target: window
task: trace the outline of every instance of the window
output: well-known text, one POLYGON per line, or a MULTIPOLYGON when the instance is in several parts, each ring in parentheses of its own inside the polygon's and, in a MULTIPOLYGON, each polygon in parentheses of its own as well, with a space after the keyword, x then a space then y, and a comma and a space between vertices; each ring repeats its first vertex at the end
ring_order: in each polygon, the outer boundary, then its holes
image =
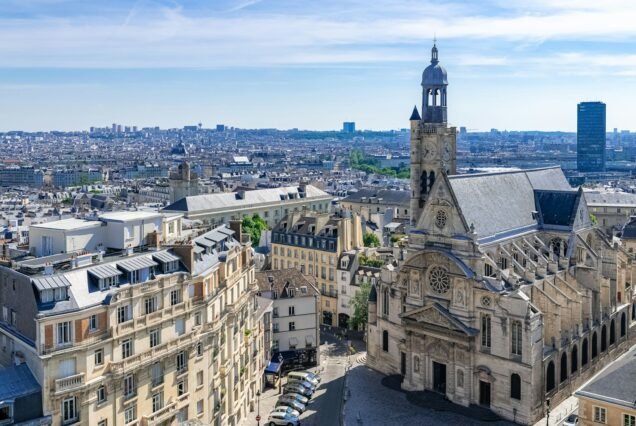
POLYGON ((152 387, 158 386, 159 385, 163 383, 163 370, 162 366, 160 362, 155 362, 151 367, 150 375, 151 377, 151 383, 152 387))
POLYGON ((57 344, 59 345, 70 344, 71 342, 71 321, 67 322, 57 323, 57 344))
POLYGON ((490 315, 483 315, 481 319, 481 343, 482 347, 491 348, 491 319, 490 315))
POLYGON ((136 406, 132 405, 134 406, 127 407, 124 413, 124 423, 127 424, 134 422, 136 419, 136 406))
POLYGON ((294 316, 295 314, 295 307, 293 306, 289 306, 288 310, 289 312, 289 316, 294 316))
POLYGON ((107 426, 107 420, 102 420, 98 422, 98 426, 107 426))
POLYGON ((94 351, 94 363, 97 367, 97 365, 102 365, 104 361, 103 350, 104 349, 99 349, 94 351))
POLYGON ((510 391, 510 397, 513 399, 520 400, 521 398, 521 380, 519 375, 517 374, 512 374, 511 376, 510 391))
POLYGON ((140 274, 138 273, 140 272, 139 270, 129 271, 129 281, 131 284, 139 282, 139 278, 140 274))
POLYGON ((179 373, 185 371, 187 368, 187 354, 182 351, 177 354, 176 358, 177 372, 179 373))
POLYGON ((389 296, 389 289, 385 288, 383 292, 382 302, 383 304, 383 315, 388 317, 389 313, 389 301, 390 303, 389 296))
POLYGON ((145 299, 144 300, 144 311, 146 315, 147 315, 156 311, 157 309, 157 300, 156 296, 152 296, 154 297, 149 297, 145 299))
POLYGON ((123 394, 124 392, 124 397, 128 398, 135 395, 136 394, 136 390, 135 381, 134 375, 130 374, 124 377, 124 387, 123 394))
POLYGON ((151 329, 149 332, 149 336, 150 346, 151 348, 159 345, 160 343, 160 329, 151 329))
POLYGON ((163 392, 158 392, 158 393, 152 395, 152 411, 155 412, 159 411, 163 406, 163 392))
POLYGON ((106 390, 105 386, 99 386, 96 392, 97 398, 97 404, 102 403, 106 401, 106 390))
POLYGON ((66 300, 68 297, 68 291, 67 287, 59 287, 54 290, 55 292, 55 300, 58 301, 66 300))
POLYGON ((196 312, 194 315, 194 320, 195 326, 200 326, 202 322, 201 319, 201 314, 200 312, 196 312))
POLYGON ((126 306, 122 306, 118 307, 117 312, 117 316, 118 324, 120 324, 128 321, 132 319, 132 306, 130 305, 124 305, 126 306))
POLYGON ((593 414, 594 422, 605 424, 606 424, 606 409, 602 407, 594 406, 593 409, 593 414))
POLYGON ((274 323, 273 326, 273 331, 274 333, 278 333, 279 331, 279 325, 278 323, 274 323))
POLYGON ((180 380, 177 384, 177 388, 178 396, 181 396, 187 393, 187 382, 184 380, 180 380))
POLYGON ((382 345, 383 351, 388 352, 389 348, 389 338, 388 331, 384 330, 383 333, 382 341, 382 345))
MULTIPOLYGON (((54 294, 53 290, 43 290, 41 291, 40 292, 40 297, 41 303, 46 303, 53 302, 54 300, 54 294)), ((5 322, 6 320, 6 315, 5 317, 5 322)))
POLYGON ((63 424, 74 422, 78 420, 77 402, 75 397, 70 397, 72 398, 67 398, 62 401, 62 408, 61 412, 63 424))
POLYGON ((627 414, 623 414, 623 426, 636 426, 636 416, 627 414))
POLYGON ((295 322, 289 322, 289 331, 294 331, 295 329, 295 322))
POLYGON ((484 266, 484 275, 488 277, 492 277, 495 276, 493 266, 490 264, 486 263, 484 266))
POLYGON ((197 415, 201 415, 203 412, 203 400, 199 400, 198 402, 197 400, 197 415))
POLYGON ((182 302, 182 293, 180 289, 175 289, 170 292, 170 298, 171 306, 173 306, 182 302))
POLYGON ((95 331, 99 328, 98 325, 98 320, 97 315, 91 315, 89 318, 89 332, 94 331, 95 331))
POLYGON ((180 336, 184 334, 185 332, 185 321, 183 318, 179 318, 175 320, 175 334, 178 336, 180 336))
POLYGON ((197 386, 203 386, 203 371, 198 371, 196 375, 197 386))
POLYGON ((125 359, 131 356, 133 351, 133 346, 132 348, 133 343, 131 339, 126 339, 122 341, 121 347, 122 355, 122 359, 125 359))
POLYGON ((203 346, 201 342, 198 342, 196 348, 197 357, 201 357, 203 354, 203 346))
POLYGON ((513 355, 522 355, 522 323, 519 321, 512 321, 512 346, 511 351, 513 355))

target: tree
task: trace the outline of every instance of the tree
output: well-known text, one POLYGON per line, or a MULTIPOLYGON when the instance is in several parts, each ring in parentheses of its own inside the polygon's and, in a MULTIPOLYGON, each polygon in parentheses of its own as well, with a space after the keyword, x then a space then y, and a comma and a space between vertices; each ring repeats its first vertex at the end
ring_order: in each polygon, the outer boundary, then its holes
POLYGON ((379 247, 380 245, 380 241, 377 235, 371 232, 367 232, 364 236, 363 238, 363 242, 365 247, 379 247))
POLYGON ((350 301, 350 305, 353 309, 353 314, 349 322, 352 329, 359 330, 365 328, 368 320, 368 300, 371 287, 371 283, 367 282, 361 284, 358 291, 355 294, 350 301))
POLYGON ((257 213, 252 216, 247 216, 243 218, 242 225, 242 231, 249 234, 251 241, 253 245, 258 245, 260 241, 261 232, 268 229, 268 225, 257 213))

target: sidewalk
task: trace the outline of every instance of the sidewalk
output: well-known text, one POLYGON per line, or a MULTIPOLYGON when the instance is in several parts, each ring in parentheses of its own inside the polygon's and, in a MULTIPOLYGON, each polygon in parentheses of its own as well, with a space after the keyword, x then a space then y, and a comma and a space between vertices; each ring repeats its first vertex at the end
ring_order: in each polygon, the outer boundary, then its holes
POLYGON ((537 422, 536 422, 534 426, 558 426, 566 419, 568 415, 572 413, 578 409, 578 400, 575 396, 571 396, 562 402, 557 406, 552 408, 550 414, 549 419, 549 423, 546 423, 546 417, 543 418, 537 422))

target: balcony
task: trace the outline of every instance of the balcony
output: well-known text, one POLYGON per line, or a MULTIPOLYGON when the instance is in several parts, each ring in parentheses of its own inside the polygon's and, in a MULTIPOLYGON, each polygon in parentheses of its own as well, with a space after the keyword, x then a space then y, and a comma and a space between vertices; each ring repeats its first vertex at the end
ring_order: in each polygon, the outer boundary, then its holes
POLYGON ((76 389, 82 387, 85 383, 84 379, 85 377, 85 373, 81 373, 59 379, 55 379, 55 393, 57 394, 68 391, 76 389))
POLYGON ((162 408, 155 412, 149 415, 143 415, 141 419, 141 426, 150 426, 159 425, 168 420, 176 414, 176 401, 167 404, 162 408))

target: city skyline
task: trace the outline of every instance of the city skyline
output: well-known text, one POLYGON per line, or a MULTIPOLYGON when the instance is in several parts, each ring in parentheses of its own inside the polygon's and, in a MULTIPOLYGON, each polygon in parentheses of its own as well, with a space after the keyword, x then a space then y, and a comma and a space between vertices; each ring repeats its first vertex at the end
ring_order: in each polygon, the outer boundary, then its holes
POLYGON ((315 130, 337 130, 344 121, 355 121, 358 129, 384 130, 406 128, 411 105, 420 103, 420 74, 429 61, 433 34, 437 35, 441 62, 452 74, 449 89, 449 123, 477 130, 576 130, 576 103, 599 100, 607 104, 607 128, 634 129, 629 114, 629 87, 634 83, 636 54, 630 40, 635 34, 636 9, 624 0, 598 5, 591 1, 517 2, 512 7, 503 2, 446 2, 380 1, 373 10, 360 1, 307 3, 280 1, 221 1, 212 6, 199 2, 136 1, 132 6, 123 2, 110 2, 109 7, 72 0, 6 1, 0 8, 0 98, 0 130, 82 130, 115 122, 169 128, 202 122, 206 128, 218 123, 243 128, 297 128, 315 130))

